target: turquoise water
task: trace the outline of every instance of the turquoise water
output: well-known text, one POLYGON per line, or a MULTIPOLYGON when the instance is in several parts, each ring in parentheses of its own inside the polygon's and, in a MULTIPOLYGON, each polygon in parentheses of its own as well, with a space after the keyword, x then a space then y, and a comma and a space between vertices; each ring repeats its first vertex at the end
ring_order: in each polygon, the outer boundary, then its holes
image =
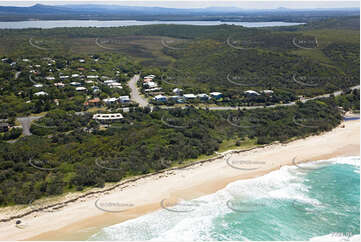
POLYGON ((321 165, 314 163, 283 167, 279 170, 258 178, 231 183, 225 188, 213 194, 202 197, 189 202, 182 202, 168 210, 164 209, 115 225, 106 228, 91 237, 90 240, 185 240, 189 241, 222 240, 317 240, 337 241, 350 239, 358 241, 360 232, 360 157, 347 157, 329 160, 321 165))

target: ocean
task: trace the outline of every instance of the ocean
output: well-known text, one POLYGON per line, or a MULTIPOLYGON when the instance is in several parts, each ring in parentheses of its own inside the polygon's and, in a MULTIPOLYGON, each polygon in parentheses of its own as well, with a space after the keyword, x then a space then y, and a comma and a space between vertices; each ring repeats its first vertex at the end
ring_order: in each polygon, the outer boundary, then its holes
POLYGON ((189 201, 181 201, 176 205, 166 206, 162 209, 137 218, 104 228, 99 232, 91 236, 88 240, 117 240, 196 241, 263 240, 346 241, 360 241, 360 157, 342 157, 328 160, 322 163, 317 162, 301 164, 294 166, 285 166, 278 170, 257 178, 246 180, 241 180, 231 183, 225 188, 215 193, 189 201))

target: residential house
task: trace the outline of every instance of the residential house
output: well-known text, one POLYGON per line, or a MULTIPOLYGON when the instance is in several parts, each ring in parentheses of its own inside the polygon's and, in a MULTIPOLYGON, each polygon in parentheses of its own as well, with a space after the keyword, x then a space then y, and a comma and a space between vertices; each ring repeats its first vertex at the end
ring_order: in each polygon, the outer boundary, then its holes
POLYGON ((184 94, 183 96, 186 100, 190 100, 198 98, 197 97, 197 96, 193 94, 184 94))
POLYGON ((113 113, 111 114, 95 114, 93 115, 93 119, 101 122, 109 122, 123 119, 123 115, 120 113, 113 113))
POLYGON ((156 88, 157 87, 157 83, 153 82, 146 82, 148 83, 144 83, 143 85, 148 87, 149 88, 156 88))
POLYGON ((96 79, 100 77, 97 75, 88 75, 87 78, 90 79, 96 79))
POLYGON ((154 97, 153 100, 160 102, 166 102, 167 101, 167 97, 162 95, 158 95, 154 97))
POLYGON ((90 99, 85 102, 84 105, 87 106, 100 106, 101 102, 102 101, 98 98, 93 98, 95 99, 90 99))
POLYGON ((148 75, 143 78, 146 78, 153 79, 157 76, 153 75, 148 75))
POLYGON ((197 97, 202 100, 209 100, 209 96, 207 94, 201 93, 203 94, 197 94, 197 97))
POLYGON ((75 86, 80 86, 82 84, 78 82, 71 82, 70 85, 75 86))
POLYGON ((243 93, 249 96, 258 96, 261 94, 253 90, 248 90, 243 93))
POLYGON ((267 95, 270 95, 274 93, 274 91, 272 90, 264 90, 261 92, 267 95))
POLYGON ((129 96, 120 96, 118 99, 120 103, 129 103, 130 101, 130 100, 129 96))
POLYGON ((59 87, 63 87, 66 85, 64 83, 60 82, 56 83, 54 83, 54 86, 59 87))
POLYGON ((88 88, 82 87, 76 87, 76 91, 86 91, 87 89, 88 88))
POLYGON ((47 80, 55 80, 55 77, 48 76, 44 78, 47 80))
POLYGON ((118 102, 118 99, 116 98, 105 98, 107 99, 103 99, 103 102, 107 104, 110 104, 118 102))
POLYGON ((212 92, 211 91, 210 96, 215 99, 219 99, 223 97, 223 94, 219 92, 212 92))
POLYGON ((35 96, 46 96, 49 94, 43 91, 41 91, 39 92, 34 93, 35 96))
POLYGON ((175 88, 171 91, 174 93, 178 95, 182 95, 180 94, 184 91, 183 90, 179 88, 175 88))

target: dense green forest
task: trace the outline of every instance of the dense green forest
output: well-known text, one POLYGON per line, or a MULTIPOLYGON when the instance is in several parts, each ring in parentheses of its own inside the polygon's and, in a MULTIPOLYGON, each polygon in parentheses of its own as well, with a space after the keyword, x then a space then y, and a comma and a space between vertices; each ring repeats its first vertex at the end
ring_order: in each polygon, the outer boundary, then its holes
POLYGON ((196 158, 202 155, 210 155, 217 151, 224 142, 231 141, 234 145, 239 146, 252 140, 257 144, 267 144, 273 141, 285 142, 290 139, 328 131, 340 123, 342 119, 337 105, 343 105, 346 111, 352 107, 357 108, 360 96, 359 91, 355 91, 335 98, 326 98, 286 107, 259 109, 248 111, 212 111, 190 107, 185 109, 157 110, 150 112, 149 108, 142 109, 138 108, 131 109, 120 123, 115 123, 106 129, 101 129, 99 124, 91 120, 89 115, 74 116, 74 114, 57 111, 51 112, 46 116, 35 123, 32 128, 36 135, 25 137, 14 144, 0 143, 0 205, 23 204, 43 196, 60 194, 66 191, 79 190, 92 186, 102 187, 105 182, 116 182, 128 176, 143 174, 160 170, 176 164, 182 164, 189 159, 196 158))

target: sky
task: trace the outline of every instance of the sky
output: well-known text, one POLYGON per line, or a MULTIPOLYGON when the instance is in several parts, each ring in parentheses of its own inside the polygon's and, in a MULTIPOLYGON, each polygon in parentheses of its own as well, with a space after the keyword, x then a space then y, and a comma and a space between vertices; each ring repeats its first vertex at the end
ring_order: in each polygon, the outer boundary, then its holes
POLYGON ((214 6, 225 7, 237 7, 245 9, 272 9, 282 7, 293 9, 316 8, 347 8, 360 7, 360 1, 302 1, 289 0, 279 1, 260 1, 232 0, 212 1, 196 0, 197 1, 188 0, 178 1, 174 0, 160 1, 148 0, 138 1, 106 0, 108 1, 100 0, 91 1, 87 0, 65 0, 61 1, 55 0, 40 0, 36 1, 30 0, 25 1, 23 0, 18 0, 6 1, 0 0, 0 6, 31 6, 38 3, 50 5, 77 4, 113 4, 127 6, 154 6, 174 8, 201 8, 214 6))

